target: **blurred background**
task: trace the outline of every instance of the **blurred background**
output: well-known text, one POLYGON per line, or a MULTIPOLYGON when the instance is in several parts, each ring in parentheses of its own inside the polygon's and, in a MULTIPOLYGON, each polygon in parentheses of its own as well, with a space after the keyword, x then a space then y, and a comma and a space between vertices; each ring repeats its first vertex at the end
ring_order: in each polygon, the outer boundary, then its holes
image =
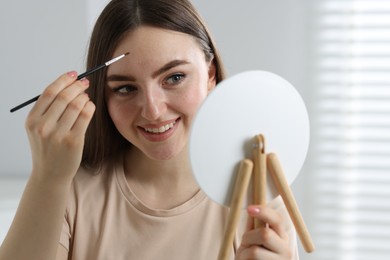
MULTIPOLYGON (((292 187, 316 246, 316 252, 307 255, 299 244, 301 259, 332 260, 390 260, 390 0, 228 0, 215 0, 209 1, 193 0, 209 26, 221 51, 229 76, 247 70, 268 70, 285 78, 295 86, 305 101, 311 121, 311 139, 309 151, 304 167, 292 187)), ((0 55, 2 62, 0 66, 1 86, 3 100, 0 104, 1 133, 0 138, 0 242, 4 237, 10 224, 31 168, 30 151, 23 124, 30 107, 11 114, 10 108, 40 93, 45 86, 63 72, 71 70, 83 71, 89 36, 95 19, 108 0, 25 1, 2 1, 0 11, 1 42, 0 55)))

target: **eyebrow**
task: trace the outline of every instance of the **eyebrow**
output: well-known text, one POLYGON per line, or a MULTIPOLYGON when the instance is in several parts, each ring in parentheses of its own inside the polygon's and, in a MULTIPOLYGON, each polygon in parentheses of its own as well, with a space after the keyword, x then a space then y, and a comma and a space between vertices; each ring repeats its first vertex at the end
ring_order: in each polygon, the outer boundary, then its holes
MULTIPOLYGON (((173 68, 177 66, 182 65, 189 64, 189 62, 184 60, 172 60, 160 68, 156 71, 152 73, 152 78, 156 78, 156 77, 173 68)), ((135 81, 135 78, 131 76, 122 75, 116 74, 112 74, 107 77, 107 81, 135 81)))

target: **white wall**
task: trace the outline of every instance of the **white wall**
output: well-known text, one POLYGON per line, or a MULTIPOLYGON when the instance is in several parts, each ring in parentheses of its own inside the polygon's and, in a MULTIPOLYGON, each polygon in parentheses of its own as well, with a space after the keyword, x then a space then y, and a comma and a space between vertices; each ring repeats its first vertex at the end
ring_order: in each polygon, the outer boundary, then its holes
POLYGON ((46 0, 30 1, 2 1, 0 9, 1 46, 0 51, 1 62, 0 69, 1 76, 2 102, 0 102, 0 120, 2 125, 0 139, 0 159, 1 165, 0 176, 13 175, 29 175, 30 162, 29 148, 24 128, 25 117, 31 106, 11 114, 9 109, 41 93, 44 87, 60 74, 70 70, 82 71, 88 37, 86 33, 86 3, 75 0, 63 1, 50 1, 46 0))
POLYGON ((81 1, 77 0, 59 1, 42 0, 32 1, 23 1, 2 1, 0 5, 0 21, 1 41, 0 55, 1 59, 0 70, 2 97, 0 104, 0 118, 1 124, 0 145, 0 214, 0 241, 2 241, 10 225, 31 168, 30 152, 28 142, 24 128, 24 122, 31 105, 14 113, 8 112, 11 108, 37 95, 54 79, 61 73, 71 70, 83 71, 85 62, 86 50, 90 32, 97 15, 107 0, 91 0, 81 1))
POLYGON ((293 84, 299 91, 303 92, 305 87, 306 51, 306 29, 305 16, 306 16, 304 0, 259 0, 255 1, 251 0, 230 1, 218 0, 209 1, 193 0, 193 2, 197 7, 209 26, 216 39, 218 46, 222 53, 227 70, 230 75, 246 70, 260 69, 271 71, 285 78, 293 84))

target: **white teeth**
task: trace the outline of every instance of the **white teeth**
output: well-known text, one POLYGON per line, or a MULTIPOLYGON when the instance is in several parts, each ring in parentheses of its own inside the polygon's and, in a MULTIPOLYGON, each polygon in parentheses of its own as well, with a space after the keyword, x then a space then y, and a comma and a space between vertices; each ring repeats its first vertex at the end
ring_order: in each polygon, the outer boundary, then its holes
POLYGON ((146 132, 155 133, 155 134, 160 133, 160 134, 165 132, 170 129, 174 126, 174 122, 171 123, 164 126, 162 126, 159 128, 144 128, 144 129, 146 132))

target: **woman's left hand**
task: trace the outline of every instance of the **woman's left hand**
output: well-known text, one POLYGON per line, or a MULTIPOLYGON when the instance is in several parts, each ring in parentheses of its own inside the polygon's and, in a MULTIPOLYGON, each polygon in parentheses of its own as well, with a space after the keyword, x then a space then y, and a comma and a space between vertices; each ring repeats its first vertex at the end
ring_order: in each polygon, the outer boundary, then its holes
POLYGON ((261 259, 268 260, 292 260, 292 253, 289 244, 289 237, 287 232, 284 228, 283 219, 276 211, 270 208, 254 205, 256 206, 249 206, 248 211, 249 217, 246 231, 242 238, 241 244, 237 251, 235 258, 237 260, 261 259), (254 229, 254 220, 255 218, 268 225, 265 227, 254 229))

